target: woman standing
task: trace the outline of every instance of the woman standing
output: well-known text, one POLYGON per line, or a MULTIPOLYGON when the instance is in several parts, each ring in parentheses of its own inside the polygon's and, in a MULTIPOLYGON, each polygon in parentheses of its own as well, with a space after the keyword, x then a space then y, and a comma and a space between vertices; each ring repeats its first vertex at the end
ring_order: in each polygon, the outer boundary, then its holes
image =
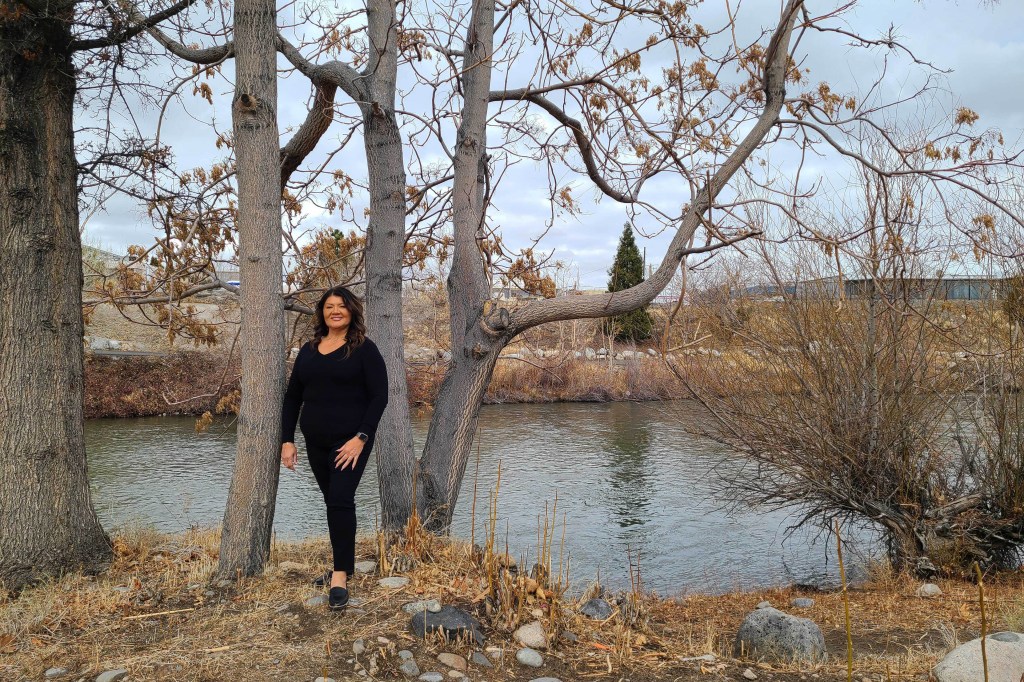
POLYGON ((282 409, 282 465, 294 471, 297 455, 294 436, 297 421, 305 439, 309 463, 326 502, 328 525, 333 554, 333 571, 330 578, 329 608, 342 609, 348 602, 347 578, 354 572, 356 521, 354 496, 373 445, 375 432, 388 400, 387 376, 384 361, 374 343, 366 338, 362 302, 345 287, 339 286, 325 292, 316 306, 313 340, 301 347, 293 367, 282 409))

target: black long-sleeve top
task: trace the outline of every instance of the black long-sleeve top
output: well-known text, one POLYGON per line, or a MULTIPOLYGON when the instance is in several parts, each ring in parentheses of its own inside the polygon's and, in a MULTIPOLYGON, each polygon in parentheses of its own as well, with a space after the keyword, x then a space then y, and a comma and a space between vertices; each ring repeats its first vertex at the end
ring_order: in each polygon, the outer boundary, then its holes
POLYGON ((380 352, 372 341, 366 339, 345 358, 345 346, 325 355, 309 342, 302 346, 295 361, 283 402, 282 415, 282 442, 293 442, 297 421, 306 440, 324 447, 332 446, 361 432, 373 438, 388 401, 388 387, 386 366, 380 352))

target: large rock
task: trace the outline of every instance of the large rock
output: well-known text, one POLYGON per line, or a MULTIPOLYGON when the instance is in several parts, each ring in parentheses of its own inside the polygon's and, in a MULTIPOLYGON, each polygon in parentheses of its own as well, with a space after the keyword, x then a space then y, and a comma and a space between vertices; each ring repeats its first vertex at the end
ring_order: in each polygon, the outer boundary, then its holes
POLYGON ((597 620, 603 620, 609 618, 613 612, 611 605, 605 600, 600 598, 593 598, 586 602, 580 610, 581 614, 589 618, 597 620))
POLYGON ((438 612, 420 611, 413 615, 409 627, 410 631, 418 637, 425 638, 428 634, 440 631, 450 642, 465 638, 471 638, 481 645, 485 642, 480 623, 467 612, 452 606, 443 606, 438 612))
POLYGON ((771 607, 756 609, 748 615, 739 629, 734 644, 734 656, 790 662, 794 661, 811 662, 823 662, 826 657, 825 641, 820 628, 811 620, 790 615, 771 607))
POLYGON ((525 647, 533 649, 547 649, 547 635, 543 625, 540 621, 535 621, 520 627, 514 632, 513 636, 515 640, 525 647))
MULTIPOLYGON (((1024 634, 1012 632, 1000 632, 985 637, 986 653, 988 662, 989 682, 1020 682, 1024 676, 1024 634)), ((977 638, 955 648, 940 661, 933 671, 934 678, 939 682, 976 682, 983 679, 983 662, 981 652, 981 639, 977 638)))

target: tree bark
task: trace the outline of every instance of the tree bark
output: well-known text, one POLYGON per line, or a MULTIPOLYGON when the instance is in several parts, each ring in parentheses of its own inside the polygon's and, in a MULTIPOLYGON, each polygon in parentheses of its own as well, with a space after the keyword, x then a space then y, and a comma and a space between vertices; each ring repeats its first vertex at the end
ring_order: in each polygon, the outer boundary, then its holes
POLYGON ((218 573, 225 577, 260 574, 269 555, 280 462, 280 414, 284 380, 285 332, 282 284, 280 157, 277 122, 276 53, 276 6, 273 0, 237 0, 234 7, 234 39, 236 82, 232 111, 237 167, 240 298, 241 310, 241 398, 237 434, 237 452, 225 512, 218 573))
POLYGON ((82 316, 81 311, 82 274, 77 201, 77 166, 74 154, 73 108, 76 85, 70 54, 70 7, 51 6, 47 15, 38 15, 23 5, 5 4, 6 17, 0 23, 0 349, 0 521, 0 584, 15 590, 36 580, 72 569, 96 570, 108 562, 112 549, 91 505, 84 444, 82 316))
POLYGON ((402 267, 405 248, 406 180, 403 144, 395 112, 397 65, 397 29, 396 8, 393 0, 370 0, 367 4, 370 59, 366 70, 368 102, 362 104, 364 142, 370 197, 370 216, 365 254, 367 331, 382 353, 388 372, 389 403, 378 428, 375 451, 377 464, 382 528, 388 531, 400 530, 412 511, 414 455, 406 376, 402 306, 402 267))

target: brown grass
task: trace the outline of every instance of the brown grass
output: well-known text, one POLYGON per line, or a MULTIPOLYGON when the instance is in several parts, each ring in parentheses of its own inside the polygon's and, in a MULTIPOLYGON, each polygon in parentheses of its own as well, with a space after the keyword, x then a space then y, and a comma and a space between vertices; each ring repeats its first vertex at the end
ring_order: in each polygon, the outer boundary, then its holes
MULTIPOLYGON (((135 529, 115 536, 115 559, 109 570, 95 577, 75 573, 0 601, 0 678, 40 680, 47 667, 70 668, 73 680, 116 667, 128 668, 132 680, 308 680, 325 673, 337 680, 350 679, 374 657, 378 679, 397 679, 398 649, 412 649, 422 670, 446 670, 435 658, 442 649, 470 656, 471 647, 416 640, 406 632, 408 617, 398 607, 411 600, 430 597, 471 610, 484 623, 489 645, 505 650, 504 659, 493 670, 471 668, 475 680, 527 680, 546 674, 564 680, 699 680, 711 672, 733 680, 749 665, 764 679, 796 680, 813 673, 823 680, 845 679, 845 639, 841 593, 816 594, 814 607, 799 612, 822 626, 831 653, 830 662, 814 668, 732 660, 731 641, 743 617, 764 599, 786 610, 795 590, 783 589, 713 596, 691 595, 667 599, 637 592, 620 596, 619 611, 604 623, 584 619, 575 612, 580 602, 548 573, 551 590, 538 592, 524 571, 509 572, 500 548, 476 552, 466 544, 425 535, 417 529, 394 544, 367 538, 359 543, 359 556, 373 559, 378 547, 386 547, 386 567, 402 555, 411 585, 393 592, 376 586, 377 575, 358 575, 351 582, 358 603, 341 615, 304 605, 304 600, 318 592, 307 582, 326 565, 330 550, 323 540, 275 544, 266 575, 232 584, 211 584, 219 538, 215 532, 197 531, 171 536, 135 529), (538 614, 552 634, 544 671, 528 670, 515 663, 512 630, 538 614), (497 581, 505 583, 508 608, 492 598, 497 581), (356 638, 365 640, 368 652, 355 659, 350 648, 356 638), (575 633, 576 643, 553 635, 556 629, 575 633), (297 562, 299 569, 282 570, 283 561, 297 562)), ((913 597, 916 581, 880 570, 872 581, 849 591, 857 679, 913 680, 926 673, 950 646, 978 635, 980 613, 973 584, 942 581, 943 596, 927 600, 913 597)), ((1014 609, 1024 602, 1024 580, 1019 573, 988 578, 987 594, 997 629, 1011 627, 1014 609)), ((558 534, 548 529, 548 553, 557 567, 558 534)))

